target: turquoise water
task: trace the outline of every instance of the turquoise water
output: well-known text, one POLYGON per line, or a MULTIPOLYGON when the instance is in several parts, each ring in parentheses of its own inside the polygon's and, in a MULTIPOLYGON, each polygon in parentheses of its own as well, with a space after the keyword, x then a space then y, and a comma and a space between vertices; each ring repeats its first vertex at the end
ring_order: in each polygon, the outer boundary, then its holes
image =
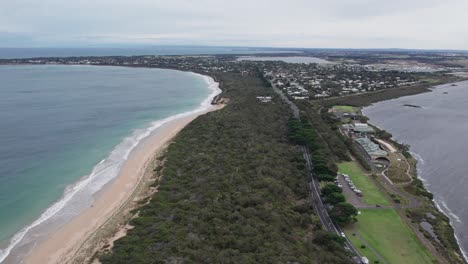
MULTIPOLYGON (((67 219, 86 205, 94 193, 115 175, 128 152, 152 128, 157 127, 158 123, 151 122, 196 109, 212 93, 205 78, 196 74, 167 70, 117 67, 73 66, 0 66, 0 249, 0 262, 12 237, 25 227, 40 218, 46 220, 52 213, 44 215, 44 210, 54 204, 61 208, 61 219, 67 219), (78 193, 84 203, 71 202, 67 204, 63 201, 65 188, 94 172, 96 176, 89 186, 78 193)), ((68 187, 67 194, 78 186, 68 187)))

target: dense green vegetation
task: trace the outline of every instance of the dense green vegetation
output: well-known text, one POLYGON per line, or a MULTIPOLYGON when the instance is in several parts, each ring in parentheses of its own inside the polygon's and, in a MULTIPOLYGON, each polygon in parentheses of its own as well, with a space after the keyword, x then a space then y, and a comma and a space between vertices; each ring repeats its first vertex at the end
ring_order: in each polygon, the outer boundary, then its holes
MULTIPOLYGON (((316 129, 308 122, 306 118, 301 119, 303 120, 291 119, 289 121, 289 134, 290 140, 299 144, 307 146, 310 150, 312 154, 313 175, 323 182, 332 182, 335 180, 337 173, 337 168, 334 157, 331 153, 328 145, 324 139, 319 136, 316 129)), ((355 222, 355 216, 357 215, 357 211, 355 207, 345 202, 346 198, 342 193, 341 189, 333 184, 327 184, 322 190, 322 195, 325 202, 333 206, 333 207, 330 211, 330 217, 338 224, 342 226, 355 222)), ((345 149, 341 149, 342 153, 346 151, 345 149)))
POLYGON ((356 217, 358 213, 357 209, 352 205, 348 203, 342 202, 339 203, 335 205, 334 205, 330 212, 330 215, 331 219, 337 223, 342 226, 345 226, 351 223, 353 223, 357 221, 356 217))
MULTIPOLYGON (((432 201, 432 194, 426 190, 422 182, 418 179, 414 178, 413 182, 409 185, 403 188, 407 192, 423 199, 420 207, 409 209, 406 210, 406 216, 411 220, 416 229, 422 221, 426 221, 431 224, 437 236, 438 241, 425 231, 420 228, 419 229, 432 243, 438 249, 436 250, 452 263, 465 263, 462 259, 460 250, 455 238, 453 230, 447 217, 440 213, 432 201), (431 218, 427 215, 436 217, 431 218)), ((322 100, 311 102, 303 102, 300 106, 301 110, 308 114, 309 118, 313 119, 323 133, 330 133, 331 129, 337 136, 328 136, 323 138, 334 141, 341 136, 337 129, 339 122, 327 113, 328 108, 338 105, 349 105, 359 107, 366 106, 379 101, 425 92, 428 92, 431 84, 423 84, 413 87, 408 87, 384 90, 376 92, 322 100), (328 125, 329 129, 321 128, 324 124, 328 125)), ((409 152, 409 146, 401 144, 390 139, 392 134, 377 128, 377 136, 387 140, 397 147, 410 162, 413 168, 414 174, 416 174, 415 165, 415 161, 409 152)), ((347 149, 365 170, 370 170, 368 163, 360 154, 351 140, 343 139, 347 149)), ((447 82, 455 80, 455 78, 438 76, 439 83, 447 82)), ((327 142, 329 146, 341 147, 338 143, 327 142)), ((398 202, 400 201, 397 197, 394 201, 398 202)))
MULTIPOLYGON (((370 167, 366 160, 362 157, 352 141, 343 137, 337 129, 340 123, 339 121, 328 113, 328 108, 338 105, 361 107, 369 105, 376 102, 419 93, 428 92, 433 83, 429 82, 416 86, 382 90, 380 91, 342 97, 338 97, 321 100, 297 102, 303 115, 307 117, 313 124, 314 128, 317 128, 319 138, 323 139, 329 150, 328 154, 333 154, 336 161, 348 161, 345 156, 348 151, 359 163, 366 170, 370 170, 370 167), (342 148, 340 141, 343 142, 346 148, 342 148), (339 155, 340 151, 343 155, 339 155)), ((451 263, 465 263, 462 258, 460 250, 455 238, 453 230, 447 217, 440 213, 432 201, 432 194, 426 190, 422 182, 418 179, 414 178, 413 182, 407 186, 401 188, 405 191, 418 197, 422 202, 421 206, 416 208, 406 209, 406 215, 411 221, 413 226, 425 235, 445 258, 451 263), (419 227, 422 221, 429 222, 432 226, 437 237, 437 239, 424 230, 419 227)), ((410 162, 416 175, 415 161, 409 152, 409 146, 397 143, 391 140, 391 133, 377 129, 377 136, 387 140, 397 147, 410 162)), ((380 193, 376 196, 372 195, 371 201, 367 201, 367 203, 382 205, 384 196, 380 193)), ((455 77, 443 76, 437 76, 438 84, 457 80, 455 77)), ((364 184, 364 186, 372 187, 371 194, 378 194, 375 184, 364 184)), ((400 202, 399 197, 392 197, 396 203, 400 202)), ((386 199, 384 205, 389 204, 386 199)), ((361 190, 365 188, 359 187, 361 190)))
MULTIPOLYGON (((308 191, 304 162, 299 147, 290 143, 288 136, 288 126, 289 110, 259 78, 228 74, 216 74, 217 79, 223 82, 224 96, 230 98, 230 102, 224 109, 199 117, 184 129, 170 146, 165 157, 166 161, 159 189, 150 202, 139 209, 139 216, 130 222, 135 227, 129 231, 128 235, 116 242, 112 252, 99 256, 102 263, 319 263, 350 263, 341 245, 341 238, 321 230, 320 223, 314 215, 308 199, 308 191), (269 95, 274 96, 273 102, 264 104, 258 102, 254 96, 269 95)), ((332 173, 334 169, 324 160, 316 170, 325 173, 332 173)))
POLYGON ((288 134, 291 141, 297 144, 307 146, 312 155, 311 157, 313 165, 313 173, 320 181, 334 181, 337 171, 334 159, 326 143, 319 135, 314 127, 304 118, 301 120, 291 118, 288 123, 288 127, 289 129, 288 134))
POLYGON ((321 190, 322 195, 326 197, 334 193, 342 193, 342 189, 335 184, 331 184, 329 183, 325 185, 324 185, 321 190))
POLYGON ((346 200, 345 196, 342 193, 334 192, 328 195, 324 196, 326 202, 331 205, 335 205, 346 201, 346 200))
POLYGON ((318 104, 306 101, 296 101, 297 106, 302 110, 303 120, 307 120, 311 127, 313 127, 317 134, 317 137, 316 141, 320 144, 322 152, 336 161, 348 161, 350 160, 344 138, 341 134, 337 133, 338 126, 333 115, 328 113, 326 108, 322 107, 318 104))
MULTIPOLYGON (((424 207, 408 209, 406 211, 408 217, 415 223, 427 222, 431 225, 439 243, 446 248, 448 253, 449 253, 448 258, 454 263, 458 263, 463 262, 462 257, 459 251, 459 246, 454 236, 454 232, 453 228, 450 224, 449 218, 434 207, 432 206, 422 206, 424 207)), ((421 227, 420 230, 427 238, 435 239, 431 236, 435 235, 429 233, 421 227)))

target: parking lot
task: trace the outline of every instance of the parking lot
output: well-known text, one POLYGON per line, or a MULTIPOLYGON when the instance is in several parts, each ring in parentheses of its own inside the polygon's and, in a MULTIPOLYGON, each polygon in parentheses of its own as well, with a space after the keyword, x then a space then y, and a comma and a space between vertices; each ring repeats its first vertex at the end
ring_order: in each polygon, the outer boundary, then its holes
POLYGON ((367 206, 362 200, 362 196, 357 195, 357 193, 353 190, 351 188, 349 184, 346 180, 344 176, 341 174, 339 174, 337 179, 338 181, 339 186, 341 186, 343 193, 346 197, 347 198, 347 202, 358 208, 367 206))

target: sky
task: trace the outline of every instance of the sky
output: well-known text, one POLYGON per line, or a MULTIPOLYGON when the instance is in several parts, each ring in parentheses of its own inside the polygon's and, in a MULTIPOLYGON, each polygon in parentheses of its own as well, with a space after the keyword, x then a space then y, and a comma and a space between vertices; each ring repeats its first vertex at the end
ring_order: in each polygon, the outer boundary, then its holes
POLYGON ((286 47, 309 48, 399 48, 422 49, 447 49, 468 50, 468 0, 281 0, 140 0, 0 0, 0 47, 83 47, 129 45, 200 45, 223 46, 286 47))

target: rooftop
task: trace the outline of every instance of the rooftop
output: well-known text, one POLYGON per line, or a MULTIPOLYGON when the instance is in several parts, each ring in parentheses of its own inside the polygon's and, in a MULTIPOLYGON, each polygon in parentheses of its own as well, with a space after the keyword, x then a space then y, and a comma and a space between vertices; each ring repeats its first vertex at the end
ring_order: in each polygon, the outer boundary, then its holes
POLYGON ((371 156, 386 156, 388 153, 385 151, 381 149, 379 145, 373 142, 368 138, 358 138, 354 140, 363 147, 363 149, 371 156))

